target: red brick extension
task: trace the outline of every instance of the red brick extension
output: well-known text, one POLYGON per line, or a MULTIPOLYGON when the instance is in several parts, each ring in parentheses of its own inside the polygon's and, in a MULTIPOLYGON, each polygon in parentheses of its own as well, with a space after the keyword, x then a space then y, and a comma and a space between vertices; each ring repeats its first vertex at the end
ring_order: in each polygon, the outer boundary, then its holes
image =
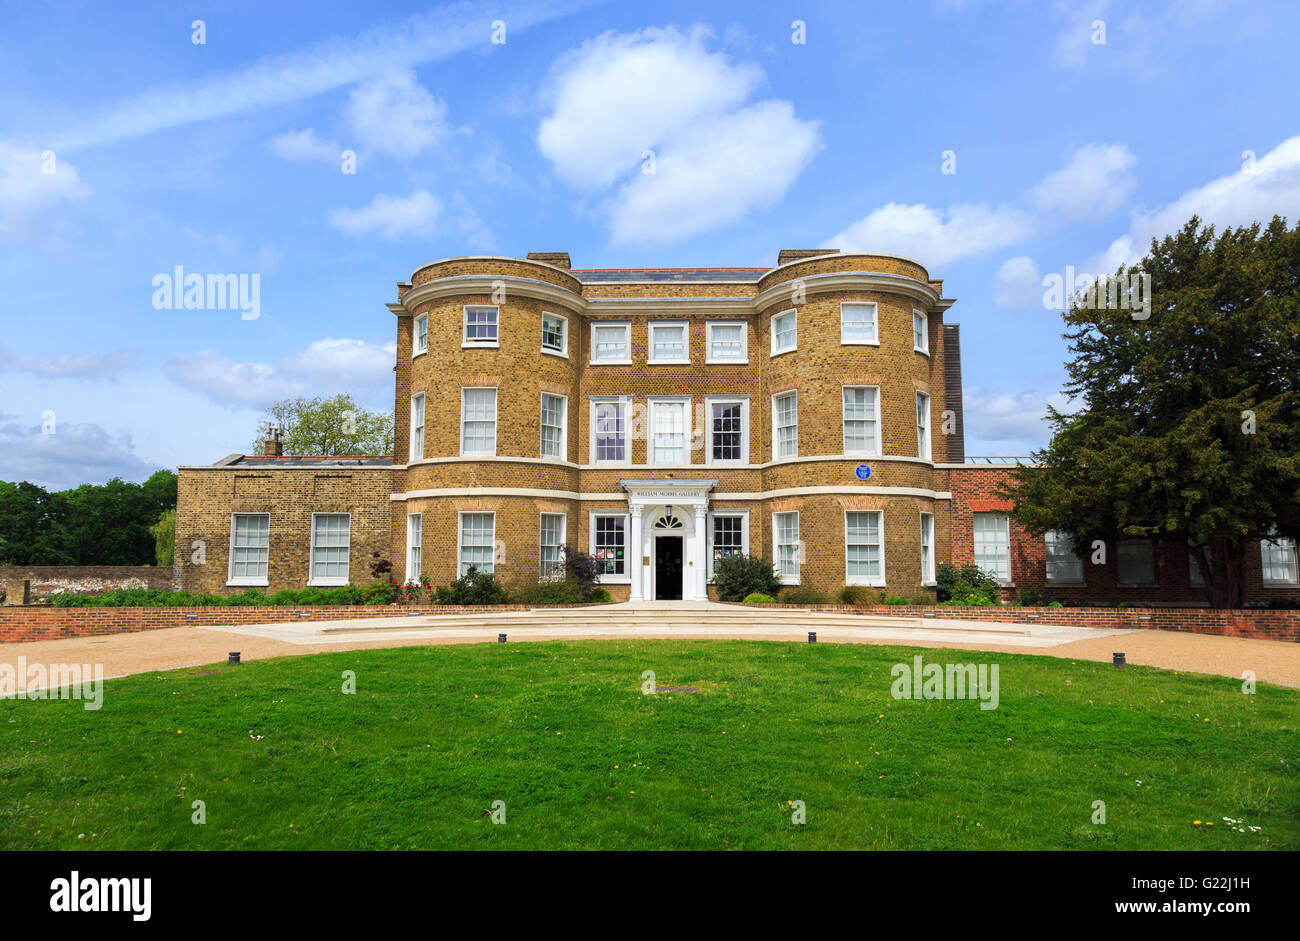
MULTIPOLYGON (((228 607, 167 608, 161 607, 78 608, 26 607, 0 608, 0 642, 19 642, 101 635, 197 625, 283 623, 309 618, 323 620, 420 615, 463 614, 529 610, 525 605, 473 607, 469 606, 388 605, 384 606, 228 607)), ((820 604, 812 610, 889 616, 924 617, 1107 628, 1157 629, 1300 642, 1300 610, 1227 610, 1162 608, 1150 609, 906 606, 856 607, 820 604)), ((765 607, 787 608, 796 606, 774 605, 765 607)))

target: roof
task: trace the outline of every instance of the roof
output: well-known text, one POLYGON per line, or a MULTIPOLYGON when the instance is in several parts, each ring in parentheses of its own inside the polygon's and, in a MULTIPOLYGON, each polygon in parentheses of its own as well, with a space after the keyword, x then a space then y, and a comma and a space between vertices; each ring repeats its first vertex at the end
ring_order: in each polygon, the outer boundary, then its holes
POLYGON ((604 269, 571 269, 569 273, 586 283, 651 282, 733 282, 756 283, 770 268, 729 268, 626 268, 604 269))
POLYGON ((334 468, 357 467, 393 467, 394 463, 392 456, 358 455, 325 456, 295 455, 274 456, 233 454, 209 466, 274 469, 285 468, 321 467, 334 468))

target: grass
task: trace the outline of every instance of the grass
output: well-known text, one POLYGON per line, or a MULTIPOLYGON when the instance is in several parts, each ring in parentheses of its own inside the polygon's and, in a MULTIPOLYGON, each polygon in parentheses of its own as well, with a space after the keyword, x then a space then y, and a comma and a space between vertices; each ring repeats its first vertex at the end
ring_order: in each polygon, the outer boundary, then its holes
POLYGON ((1245 696, 1239 681, 1080 661, 981 652, 924 650, 926 662, 1000 663, 1000 707, 981 712, 976 701, 893 700, 889 668, 921 651, 896 647, 738 642, 610 641, 426 647, 356 651, 140 675, 107 682, 102 710, 86 711, 78 701, 0 701, 0 848, 131 849, 685 848, 710 849, 1300 849, 1300 692, 1265 685, 1245 696), (655 670, 659 685, 698 686, 699 692, 641 695, 644 670, 655 670), (791 800, 806 802, 807 824, 793 825, 791 800), (344 670, 356 671, 356 694, 342 694, 344 670), (506 825, 489 822, 496 800, 505 801, 506 825), (1096 800, 1106 802, 1106 825, 1090 823, 1096 800), (205 802, 206 824, 191 823, 195 800, 205 802), (1224 816, 1260 830, 1231 830, 1224 816))

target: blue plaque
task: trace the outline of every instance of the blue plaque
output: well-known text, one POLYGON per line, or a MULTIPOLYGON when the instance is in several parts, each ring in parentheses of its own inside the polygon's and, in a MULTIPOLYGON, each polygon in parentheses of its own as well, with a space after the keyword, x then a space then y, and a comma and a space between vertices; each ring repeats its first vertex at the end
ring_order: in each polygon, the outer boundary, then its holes
POLYGON ((856 475, 858 479, 865 480, 869 478, 871 474, 871 470, 869 466, 864 464, 859 464, 856 469, 856 475))

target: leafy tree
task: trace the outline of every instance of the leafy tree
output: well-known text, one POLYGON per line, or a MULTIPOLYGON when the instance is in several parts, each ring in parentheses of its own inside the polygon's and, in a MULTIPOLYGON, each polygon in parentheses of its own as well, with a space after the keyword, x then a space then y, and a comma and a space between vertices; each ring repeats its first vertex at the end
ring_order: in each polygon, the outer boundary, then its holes
POLYGON ((1064 530, 1080 546, 1121 537, 1150 538, 1190 546, 1205 579, 1208 599, 1216 608, 1242 604, 1245 557, 1274 526, 1279 535, 1300 539, 1300 227, 1289 229, 1276 215, 1265 229, 1258 224, 1216 233, 1194 216, 1177 234, 1153 242, 1138 269, 1150 275, 1150 317, 1135 317, 1133 311, 1072 303, 1064 316, 1071 353, 1065 392, 1083 406, 1070 414, 1048 410, 1054 434, 1047 448, 1034 454, 1036 465, 1019 467, 1004 494, 1015 501, 1014 515, 1029 531, 1064 530))
MULTIPOLYGON (((394 445, 394 421, 392 412, 370 412, 357 405, 350 395, 340 394, 331 398, 302 396, 273 403, 263 420, 284 426, 286 431, 281 440, 284 452, 293 455, 392 455, 394 445)), ((253 453, 263 453, 267 437, 260 431, 253 444, 253 453)))
POLYGON ((155 524, 148 529, 155 540, 155 556, 157 565, 167 567, 172 566, 174 561, 175 523, 176 510, 172 509, 164 512, 155 524))

